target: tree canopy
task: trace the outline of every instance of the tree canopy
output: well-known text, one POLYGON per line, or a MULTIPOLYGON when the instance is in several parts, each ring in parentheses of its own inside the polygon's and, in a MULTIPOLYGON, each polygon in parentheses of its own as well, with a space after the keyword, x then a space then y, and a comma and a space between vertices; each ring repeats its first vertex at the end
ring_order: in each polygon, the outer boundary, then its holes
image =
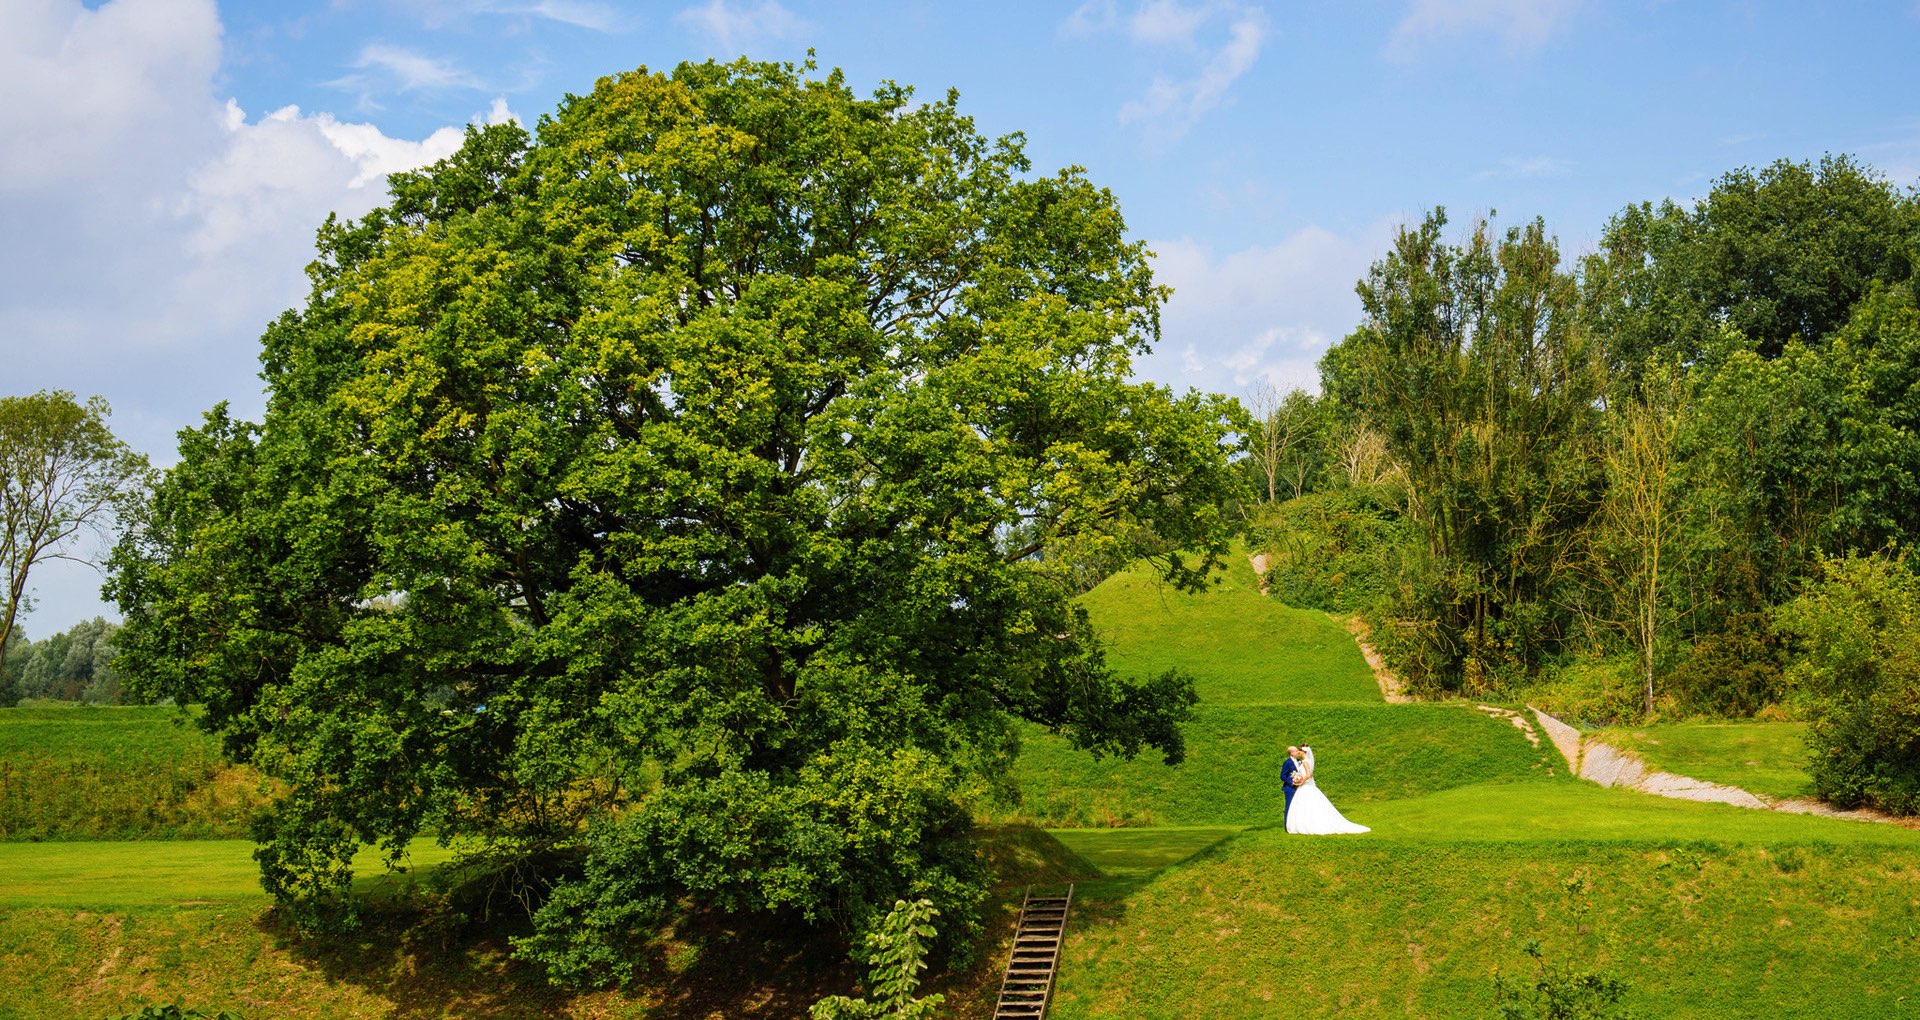
POLYGON ((1071 594, 1076 561, 1158 550, 1170 581, 1197 586, 1224 548, 1229 404, 1128 380, 1132 358, 1156 339, 1163 297, 1111 194, 1072 169, 1034 177, 1016 136, 988 141, 948 97, 924 104, 893 84, 859 99, 836 73, 743 61, 610 76, 527 132, 512 124, 472 128, 459 152, 428 169, 392 177, 390 205, 320 230, 311 297, 262 337, 268 409, 258 425, 211 410, 116 553, 111 587, 128 619, 117 665, 144 694, 200 703, 231 753, 287 781, 291 794, 257 830, 266 887, 296 905, 338 902, 355 849, 434 833, 536 874, 536 929, 519 947, 566 981, 620 980, 646 937, 685 903, 726 911, 772 911, 867 931, 896 898, 929 898, 964 941, 984 886, 966 838, 972 804, 1003 795, 1020 719, 1043 725, 1098 753, 1180 755, 1192 681, 1176 673, 1138 682, 1117 678, 1071 594))

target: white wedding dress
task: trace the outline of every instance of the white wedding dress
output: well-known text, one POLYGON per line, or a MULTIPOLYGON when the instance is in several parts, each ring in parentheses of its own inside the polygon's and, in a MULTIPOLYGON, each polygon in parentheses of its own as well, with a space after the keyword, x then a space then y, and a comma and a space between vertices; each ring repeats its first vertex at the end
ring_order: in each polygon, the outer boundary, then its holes
POLYGON ((1298 786, 1286 814, 1285 829, 1290 834, 1354 834, 1370 832, 1370 828, 1347 820, 1335 807, 1311 777, 1314 772, 1314 757, 1311 748, 1303 747, 1309 779, 1303 784, 1298 786))

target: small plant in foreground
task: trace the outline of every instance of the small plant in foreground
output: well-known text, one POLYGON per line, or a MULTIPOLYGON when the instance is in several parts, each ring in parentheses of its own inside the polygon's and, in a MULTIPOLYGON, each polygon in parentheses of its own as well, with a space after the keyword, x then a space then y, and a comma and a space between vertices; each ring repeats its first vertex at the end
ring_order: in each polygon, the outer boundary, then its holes
POLYGON ((834 996, 815 1003, 810 1010, 811 1020, 863 1020, 867 1018, 899 1018, 913 1020, 931 1017, 945 997, 938 994, 915 999, 927 948, 937 933, 931 922, 939 913, 928 898, 914 901, 897 900, 880 927, 866 938, 867 956, 871 966, 868 982, 869 999, 834 996))
POLYGON ((175 1003, 164 1005, 148 1005, 137 1012, 109 1018, 106 1020, 243 1020, 241 1015, 223 1010, 215 1013, 209 1013, 196 1009, 184 1009, 175 1003))
MULTIPOLYGON (((1630 1020, 1621 1003, 1627 985, 1607 971, 1582 969, 1569 959, 1551 960, 1539 939, 1529 939, 1523 944, 1523 952, 1534 961, 1534 973, 1530 979, 1495 976, 1497 1017, 1501 1020, 1630 1020)), ((1592 929, 1584 921, 1592 906, 1586 895, 1592 886, 1584 872, 1576 872, 1564 882, 1568 902, 1567 913, 1571 934, 1581 937, 1592 929)))

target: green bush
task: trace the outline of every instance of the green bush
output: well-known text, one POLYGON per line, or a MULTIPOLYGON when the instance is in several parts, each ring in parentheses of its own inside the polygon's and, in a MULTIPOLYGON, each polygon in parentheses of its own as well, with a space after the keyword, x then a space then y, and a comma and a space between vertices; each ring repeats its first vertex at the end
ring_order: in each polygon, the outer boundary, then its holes
POLYGON ((1808 745, 1814 754, 1810 769, 1818 795, 1841 807, 1871 806, 1903 815, 1920 814, 1920 651, 1913 639, 1920 622, 1920 581, 1903 557, 1874 555, 1830 559, 1823 562, 1823 578, 1777 614, 1780 630, 1796 638, 1796 657, 1787 674, 1804 699, 1809 721, 1808 745))
POLYGON ((1606 657, 1588 657, 1576 658, 1549 668, 1535 684, 1519 692, 1521 699, 1582 728, 1607 726, 1640 719, 1643 705, 1636 655, 1628 652, 1606 657))
POLYGON ((1778 640, 1764 614, 1740 614, 1732 617, 1723 630, 1699 637, 1686 657, 1670 673, 1664 688, 1673 692, 1688 713, 1728 718, 1750 717, 1780 700, 1784 693, 1783 656, 1778 640))
POLYGON ((1254 528, 1254 542, 1269 558, 1268 593, 1290 605, 1343 614, 1385 605, 1397 581, 1400 550, 1413 536, 1382 488, 1346 486, 1322 491, 1263 508, 1254 528))

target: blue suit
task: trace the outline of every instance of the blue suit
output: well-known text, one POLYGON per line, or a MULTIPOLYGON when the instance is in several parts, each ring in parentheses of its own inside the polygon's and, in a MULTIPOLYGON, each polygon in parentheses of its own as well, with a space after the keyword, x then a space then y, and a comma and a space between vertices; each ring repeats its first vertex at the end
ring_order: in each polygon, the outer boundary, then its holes
POLYGON ((1300 770, 1300 764, 1289 755, 1283 762, 1280 772, 1286 803, 1285 811, 1290 811, 1290 807, 1297 788, 1293 782, 1294 775, 1300 770))

